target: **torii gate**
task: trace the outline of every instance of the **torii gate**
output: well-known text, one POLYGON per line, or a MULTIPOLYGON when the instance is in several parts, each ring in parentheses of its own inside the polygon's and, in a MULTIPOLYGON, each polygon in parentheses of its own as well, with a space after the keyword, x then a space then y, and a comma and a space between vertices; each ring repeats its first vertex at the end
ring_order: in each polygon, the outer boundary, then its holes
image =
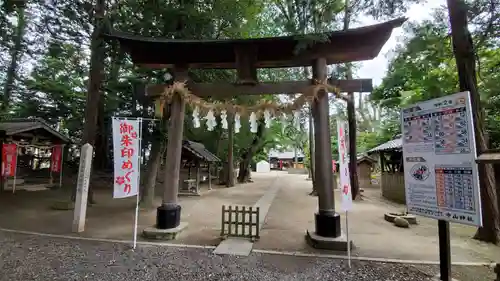
MULTIPOLYGON (((257 68, 312 67, 314 81, 327 81, 327 65, 374 59, 391 34, 393 29, 402 25, 407 19, 399 18, 388 22, 349 30, 324 33, 316 36, 329 39, 313 43, 300 50, 296 49, 305 39, 295 36, 248 39, 206 40, 190 40, 150 38, 113 31, 103 36, 110 40, 116 40, 131 57, 135 64, 152 68, 170 68, 176 81, 188 81, 188 88, 192 93, 201 97, 217 96, 226 97, 237 95, 247 95, 296 93, 311 85, 311 81, 283 81, 275 83, 260 83, 257 78, 257 68), (234 83, 195 83, 188 80, 188 69, 236 69, 238 80, 234 83)), ((312 105, 315 137, 315 175, 319 209, 315 216, 315 239, 326 240, 341 237, 341 227, 340 216, 335 210, 333 187, 332 162, 330 134, 328 93, 321 89, 312 105)), ((163 200, 157 211, 156 228, 163 230, 179 228, 181 217, 181 208, 177 201, 185 109, 185 101, 179 94, 171 99, 171 115, 169 125, 163 200)), ((342 92, 370 92, 372 88, 371 79, 347 80, 337 80, 329 79, 329 83, 340 88, 342 92)), ((351 169, 351 177, 356 177, 356 145, 350 145, 351 169)), ((155 85, 148 87, 147 94, 152 97, 160 95, 167 85, 155 85)), ((349 130, 355 133, 356 128, 354 110, 350 110, 349 117, 349 130)), ((353 96, 342 96, 353 109, 354 101, 353 96)), ((356 144, 356 134, 350 133, 350 142, 356 144)), ((324 245, 319 241, 312 241, 317 245, 324 245)), ((311 38, 310 34, 303 38, 311 38)))

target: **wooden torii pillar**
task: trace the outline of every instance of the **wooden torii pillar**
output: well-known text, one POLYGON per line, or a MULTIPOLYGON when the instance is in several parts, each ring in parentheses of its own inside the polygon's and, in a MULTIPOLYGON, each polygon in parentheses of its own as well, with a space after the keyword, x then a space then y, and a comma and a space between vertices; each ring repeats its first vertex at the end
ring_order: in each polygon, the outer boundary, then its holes
MULTIPOLYGON (((326 35, 329 39, 312 42, 305 48, 298 50, 300 38, 293 36, 266 38, 223 40, 188 40, 156 39, 115 32, 103 35, 108 39, 119 41, 121 47, 130 54, 134 63, 154 68, 172 68, 175 81, 186 82, 188 68, 199 69, 209 68, 230 69, 238 69, 238 83, 196 83, 188 81, 187 86, 192 93, 200 97, 229 97, 242 94, 249 95, 296 93, 311 86, 311 81, 283 81, 275 83, 257 83, 257 68, 303 67, 313 66, 314 78, 324 82, 326 78, 326 65, 372 59, 376 56, 389 37, 393 29, 402 25, 407 19, 401 18, 388 22, 344 31, 328 32, 318 36, 322 38, 326 35)), ((307 238, 315 247, 332 248, 329 242, 341 235, 340 216, 335 211, 333 188, 332 161, 330 137, 328 92, 322 91, 312 105, 315 134, 315 175, 317 183, 319 210, 315 215, 315 230, 308 233, 307 238)), ((164 193, 162 205, 158 207, 156 229, 161 233, 173 232, 180 226, 181 208, 177 201, 185 106, 185 102, 179 95, 172 98, 164 187, 164 193)), ((341 89, 346 92, 368 92, 372 90, 370 79, 339 80, 329 79, 328 83, 341 89)), ((164 93, 165 85, 148 86, 147 94, 152 97, 164 93)))

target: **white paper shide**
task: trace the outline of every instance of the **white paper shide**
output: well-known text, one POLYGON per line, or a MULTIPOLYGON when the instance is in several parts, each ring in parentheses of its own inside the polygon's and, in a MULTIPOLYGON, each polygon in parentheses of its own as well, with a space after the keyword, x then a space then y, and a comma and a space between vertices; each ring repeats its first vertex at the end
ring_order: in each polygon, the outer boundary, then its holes
POLYGON ((123 198, 137 195, 138 193, 140 167, 139 164, 139 154, 140 150, 139 145, 140 128, 138 120, 117 119, 113 118, 113 140, 114 162, 114 185, 113 198, 123 198))
POLYGON ((342 209, 345 211, 349 211, 352 206, 352 201, 351 186, 349 170, 349 166, 347 154, 346 135, 346 129, 347 125, 345 121, 337 120, 338 140, 339 162, 340 183, 340 187, 342 196, 342 209))

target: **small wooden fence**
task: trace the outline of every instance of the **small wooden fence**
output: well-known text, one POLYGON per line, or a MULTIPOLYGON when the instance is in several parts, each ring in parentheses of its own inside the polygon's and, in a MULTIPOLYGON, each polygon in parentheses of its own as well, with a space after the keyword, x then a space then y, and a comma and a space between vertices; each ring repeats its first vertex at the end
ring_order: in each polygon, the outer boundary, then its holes
POLYGON ((224 239, 228 237, 236 237, 249 238, 253 241, 260 239, 259 228, 259 219, 260 207, 234 206, 228 206, 222 205, 222 220, 221 237, 224 239))

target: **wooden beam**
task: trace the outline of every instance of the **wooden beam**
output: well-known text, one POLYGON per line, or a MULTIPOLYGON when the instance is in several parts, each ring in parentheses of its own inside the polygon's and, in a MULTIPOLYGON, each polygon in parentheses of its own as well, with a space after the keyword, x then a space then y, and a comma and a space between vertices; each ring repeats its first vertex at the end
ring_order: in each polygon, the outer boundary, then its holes
MULTIPOLYGON (((200 97, 230 97, 238 95, 251 95, 274 94, 296 94, 305 89, 311 85, 311 81, 282 81, 280 82, 265 82, 254 85, 244 85, 229 83, 196 83, 188 82, 188 87, 192 92, 194 94, 200 97)), ((333 80, 335 79, 329 79, 329 83, 335 86, 341 90, 341 92, 371 92, 373 88, 371 79, 333 80)), ((161 85, 149 85, 147 88, 147 96, 154 97, 159 96, 164 90, 167 85, 165 84, 161 85)))
POLYGON ((257 52, 255 47, 249 46, 236 46, 234 52, 235 52, 236 66, 237 73, 238 79, 238 83, 243 84, 252 85, 256 85, 258 82, 256 65, 257 57, 257 52))

